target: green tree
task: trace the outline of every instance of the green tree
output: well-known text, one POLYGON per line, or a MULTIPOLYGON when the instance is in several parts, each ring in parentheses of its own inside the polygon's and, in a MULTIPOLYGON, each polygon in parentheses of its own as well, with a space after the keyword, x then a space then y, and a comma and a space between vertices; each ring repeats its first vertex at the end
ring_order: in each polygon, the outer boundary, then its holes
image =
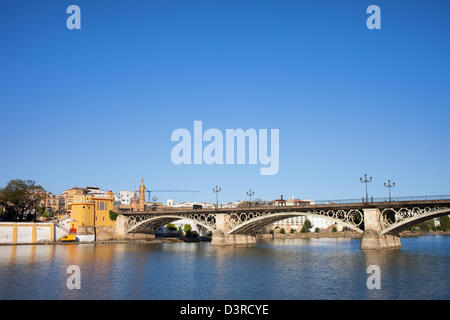
POLYGON ((427 221, 417 224, 415 227, 419 229, 420 231, 425 232, 429 232, 434 226, 434 221, 432 220, 428 220, 430 221, 427 221))
POLYGON ((302 227, 301 232, 301 233, 305 233, 309 232, 309 231, 313 226, 309 219, 306 219, 302 227))
POLYGON ((338 227, 334 226, 333 225, 332 232, 337 232, 337 228, 338 227))
POLYGON ((178 231, 181 235, 183 233, 182 228, 180 225, 178 228, 178 231))
POLYGON ((317 226, 315 229, 316 234, 317 233, 321 232, 320 231, 320 230, 317 226))
POLYGON ((284 228, 281 228, 280 230, 280 234, 285 234, 286 232, 284 228))
POLYGON ((192 228, 190 224, 185 224, 184 227, 184 232, 187 234, 190 230, 191 232, 192 228))
POLYGON ((32 180, 23 180, 18 179, 9 181, 5 188, 0 190, 0 205, 3 206, 9 210, 13 210, 18 221, 26 221, 35 220, 38 212, 43 209, 41 205, 45 199, 46 196, 44 188, 32 180))
POLYGON ((440 225, 442 231, 449 231, 450 229, 450 217, 447 215, 439 217, 440 225))
POLYGON ((290 232, 292 235, 295 231, 295 229, 291 228, 290 231, 290 232))
POLYGON ((116 221, 116 220, 118 216, 118 214, 112 210, 109 210, 109 216, 111 221, 116 221))

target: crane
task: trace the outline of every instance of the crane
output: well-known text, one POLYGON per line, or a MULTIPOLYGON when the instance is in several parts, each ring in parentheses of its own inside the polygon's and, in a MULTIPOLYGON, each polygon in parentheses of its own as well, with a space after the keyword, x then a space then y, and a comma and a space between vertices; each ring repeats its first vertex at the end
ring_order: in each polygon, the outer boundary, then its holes
POLYGON ((151 200, 151 192, 199 192, 199 190, 157 190, 147 189, 146 191, 148 194, 149 203, 151 200))

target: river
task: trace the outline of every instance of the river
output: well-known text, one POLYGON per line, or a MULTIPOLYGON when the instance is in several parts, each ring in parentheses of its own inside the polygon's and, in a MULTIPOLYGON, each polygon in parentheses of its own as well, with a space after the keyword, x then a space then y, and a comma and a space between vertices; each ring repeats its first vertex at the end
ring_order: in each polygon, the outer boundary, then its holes
POLYGON ((229 247, 213 247, 208 243, 172 243, 150 244, 126 243, 114 244, 41 245, 0 246, 0 299, 247 299, 450 299, 450 236, 424 236, 415 238, 403 238, 401 250, 359 251, 360 240, 354 239, 279 239, 262 241, 253 246, 229 247), (369 265, 379 265, 381 272, 381 289, 369 290, 366 284, 368 276, 366 270, 369 265), (78 265, 81 273, 81 290, 68 290, 66 283, 69 276, 66 272, 69 265, 78 265))

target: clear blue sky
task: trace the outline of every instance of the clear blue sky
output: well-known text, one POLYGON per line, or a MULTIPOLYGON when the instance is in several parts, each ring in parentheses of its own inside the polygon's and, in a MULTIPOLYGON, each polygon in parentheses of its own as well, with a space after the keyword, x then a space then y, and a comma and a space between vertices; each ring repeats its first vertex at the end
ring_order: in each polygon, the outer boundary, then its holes
POLYGON ((161 199, 214 201, 213 185, 222 185, 221 200, 244 200, 247 189, 253 188, 259 198, 272 199, 280 196, 319 199, 360 198, 365 189, 358 179, 366 172, 375 178, 369 187, 370 194, 377 197, 388 194, 382 183, 390 178, 398 184, 392 192, 399 195, 450 194, 450 40, 450 1, 347 0, 337 1, 236 0, 62 1, 10 1, 0 0, 0 87, 1 129, 0 186, 15 178, 32 179, 56 194, 69 187, 95 185, 115 191, 135 189, 143 175, 147 185, 155 189, 200 189, 198 194, 159 194, 161 199), (280 128, 280 170, 276 176, 260 176, 259 165, 223 166, 175 166, 170 159, 172 131, 178 127, 192 130, 193 120, 202 120, 205 128, 269 128, 280 128), (66 28, 66 7, 74 3, 81 7, 82 30, 72 32, 66 28), (382 29, 373 31, 366 28, 366 9, 371 3, 381 6, 382 29))

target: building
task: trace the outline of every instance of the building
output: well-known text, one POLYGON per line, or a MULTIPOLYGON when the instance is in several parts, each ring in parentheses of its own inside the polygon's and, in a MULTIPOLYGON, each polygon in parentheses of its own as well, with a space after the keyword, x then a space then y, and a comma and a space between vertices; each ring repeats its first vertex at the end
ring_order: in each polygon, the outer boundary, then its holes
POLYGON ((71 227, 77 229, 77 233, 84 234, 94 233, 93 227, 105 227, 114 226, 114 222, 110 218, 109 211, 113 209, 114 194, 111 190, 104 196, 99 196, 101 193, 77 195, 72 199, 70 217, 71 221, 71 227))
MULTIPOLYGON (((315 228, 324 229, 326 229, 333 225, 335 225, 335 223, 327 219, 322 218, 318 217, 308 217, 312 225, 312 227, 310 230, 310 231, 314 231, 315 228)), ((342 230, 342 226, 338 225, 337 224, 338 231, 340 231, 342 230)))
POLYGON ((170 199, 169 198, 166 202, 166 206, 168 207, 175 208, 187 208, 191 209, 195 207, 193 206, 201 206, 202 209, 211 208, 215 208, 215 204, 204 202, 206 201, 196 202, 185 202, 175 203, 174 200, 170 199))
POLYGON ((117 202, 122 205, 129 205, 131 204, 131 200, 134 194, 134 192, 124 190, 126 191, 120 191, 120 192, 115 194, 114 199, 115 202, 117 202))
POLYGON ((60 196, 56 195, 54 195, 50 192, 48 193, 47 193, 43 203, 46 211, 46 215, 49 216, 56 216, 59 212, 60 200, 60 196))
POLYGON ((105 198, 110 197, 108 193, 98 187, 91 186, 87 186, 83 188, 75 187, 66 190, 61 194, 59 204, 59 215, 70 215, 72 208, 72 203, 76 197, 78 200, 78 196, 87 196, 101 198, 105 198))
POLYGON ((305 215, 301 215, 299 216, 293 217, 278 221, 274 223, 273 222, 271 229, 280 230, 278 229, 284 228, 286 232, 288 232, 292 229, 297 230, 295 231, 300 231, 307 217, 305 215))
MULTIPOLYGON (((313 231, 317 228, 322 229, 326 229, 335 224, 331 221, 323 218, 311 216, 301 215, 302 216, 293 217, 278 221, 272 224, 271 229, 280 230, 278 229, 284 228, 287 233, 292 229, 297 230, 295 231, 300 231, 306 219, 310 221, 313 227, 309 231, 313 231)), ((342 226, 337 226, 339 231, 342 230, 342 226)))
POLYGON ((141 183, 139 187, 139 194, 138 207, 138 211, 142 212, 146 210, 145 201, 145 192, 146 190, 143 178, 141 179, 141 183))
POLYGON ((104 197, 108 197, 108 193, 103 190, 102 190, 98 187, 87 186, 87 187, 83 188, 85 189, 85 193, 91 196, 100 198, 104 197))
POLYGON ((282 194, 280 199, 278 199, 274 200, 274 201, 275 206, 286 206, 286 202, 287 202, 284 198, 283 200, 283 196, 282 194))
POLYGON ((70 215, 71 211, 71 206, 75 196, 79 196, 85 194, 85 189, 83 188, 73 187, 75 188, 68 189, 63 192, 60 197, 59 208, 59 214, 62 215, 70 215))
MULTIPOLYGON (((206 232, 195 223, 190 220, 185 219, 181 219, 173 222, 170 224, 174 225, 177 230, 181 229, 184 233, 184 229, 185 225, 189 225, 191 226, 191 230, 196 232, 200 235, 206 235, 206 232)), ((156 231, 156 234, 161 234, 170 233, 167 229, 167 225, 156 231)))

